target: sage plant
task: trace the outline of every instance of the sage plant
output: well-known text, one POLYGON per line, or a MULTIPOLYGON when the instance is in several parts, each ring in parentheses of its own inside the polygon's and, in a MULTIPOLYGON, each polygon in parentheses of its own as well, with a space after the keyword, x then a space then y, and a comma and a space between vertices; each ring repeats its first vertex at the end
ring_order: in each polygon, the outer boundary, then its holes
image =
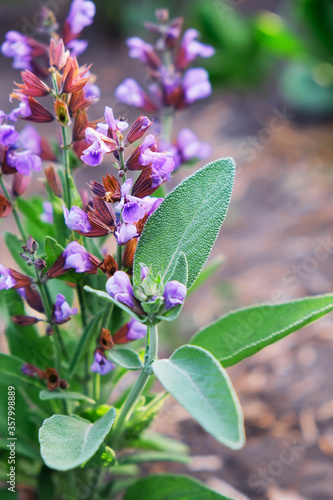
POLYGON ((146 112, 129 124, 106 105, 103 120, 89 121, 89 109, 101 95, 90 65, 80 65, 77 60, 88 44, 80 38, 82 30, 92 23, 96 8, 91 0, 74 0, 61 32, 52 11, 42 8, 35 39, 10 30, 1 47, 2 54, 13 59, 13 66, 21 71, 21 79, 9 97, 16 104, 8 115, 0 111, 1 176, 0 217, 12 217, 18 228, 3 235, 15 265, 0 264, 0 309, 9 351, 0 354, 1 390, 3 404, 1 422, 1 474, 4 487, 14 494, 28 486, 35 499, 110 499, 122 492, 124 499, 225 498, 190 477, 160 474, 139 479, 138 463, 171 460, 186 463, 189 459, 185 445, 148 429, 170 393, 206 431, 228 448, 241 449, 245 440, 242 409, 225 369, 325 314, 333 310, 333 294, 304 298, 293 302, 256 305, 227 314, 195 334, 188 345, 180 345, 168 359, 158 359, 159 324, 177 319, 189 292, 193 292, 217 270, 216 262, 206 263, 227 211, 233 186, 235 165, 231 158, 218 159, 197 170, 171 190, 166 186, 177 168, 206 158, 212 149, 188 128, 175 132, 175 113, 212 93, 207 71, 190 66, 197 57, 212 57, 215 49, 200 42, 197 30, 189 29, 182 35, 182 18, 170 19, 167 10, 156 11, 157 22, 146 24, 154 45, 135 37, 128 39, 129 56, 142 62, 147 73, 145 88, 129 77, 114 90, 118 100, 146 112), (26 196, 26 190, 34 172, 44 176, 44 196, 26 196), (79 192, 75 185, 84 164, 92 171, 89 191, 79 192), (22 128, 21 121, 44 124, 45 138, 30 124, 22 128), (157 377, 165 390, 156 393, 153 383, 157 377), (99 164, 108 165, 108 172, 103 178, 99 172, 99 164))

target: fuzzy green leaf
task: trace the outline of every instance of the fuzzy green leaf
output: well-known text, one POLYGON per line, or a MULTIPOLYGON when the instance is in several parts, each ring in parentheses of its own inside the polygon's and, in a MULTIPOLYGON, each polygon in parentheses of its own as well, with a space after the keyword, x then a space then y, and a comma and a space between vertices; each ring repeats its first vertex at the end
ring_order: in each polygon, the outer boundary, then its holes
POLYGON ((92 404, 93 404, 97 403, 95 401, 84 394, 83 394, 76 392, 58 391, 54 391, 42 390, 39 394, 39 398, 42 400, 58 399, 75 400, 80 400, 88 402, 92 404))
POLYGON ((194 479, 186 476, 166 474, 161 475, 153 475, 139 480, 129 487, 124 497, 124 500, 137 500, 142 497, 146 500, 229 500, 233 500, 213 491, 206 487, 205 485, 194 479))
POLYGON ((166 390, 172 394, 177 400, 205 430, 211 434, 219 441, 232 449, 238 449, 243 446, 245 440, 243 424, 243 416, 238 399, 228 375, 218 362, 211 354, 200 347, 186 345, 177 349, 169 359, 155 361, 152 365, 153 371, 166 390))
POLYGON ((148 219, 143 231, 135 254, 133 272, 135 282, 139 283, 141 264, 145 264, 156 277, 160 273, 165 283, 169 281, 180 254, 184 252, 188 265, 188 289, 192 286, 208 257, 212 247, 217 237, 222 223, 226 215, 232 190, 235 166, 231 158, 217 160, 207 165, 187 178, 168 194, 160 206, 148 219))
POLYGON ((131 349, 118 347, 114 347, 114 348, 107 352, 107 355, 110 360, 120 366, 129 370, 138 370, 142 368, 143 364, 138 353, 131 349))
POLYGON ((94 423, 76 416, 54 415, 44 421, 42 426, 39 431, 39 440, 41 447, 41 455, 46 465, 50 468, 63 471, 72 469, 81 465, 89 460, 97 451, 112 427, 116 416, 116 412, 113 407, 102 417, 94 423))
POLYGON ((270 304, 254 306, 234 311, 222 317, 217 321, 197 333, 191 341, 191 344, 202 347, 210 352, 226 366, 230 366, 256 353, 265 347, 296 331, 333 310, 333 294, 315 296, 280 304, 270 304))

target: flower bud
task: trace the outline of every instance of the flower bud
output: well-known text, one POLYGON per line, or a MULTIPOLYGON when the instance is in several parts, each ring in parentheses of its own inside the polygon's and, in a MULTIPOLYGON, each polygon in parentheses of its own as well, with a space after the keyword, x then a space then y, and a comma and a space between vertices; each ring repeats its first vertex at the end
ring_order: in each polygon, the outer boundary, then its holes
POLYGON ((148 117, 141 115, 134 123, 129 131, 126 139, 126 143, 130 144, 140 139, 146 132, 150 127, 152 125, 152 121, 150 121, 148 117))
POLYGON ((52 165, 44 169, 46 178, 48 185, 52 191, 56 196, 61 198, 62 196, 62 186, 60 178, 55 169, 53 165, 52 165))
POLYGON ((57 99, 55 102, 54 106, 56 117, 57 120, 60 125, 64 126, 68 126, 71 124, 71 120, 69 112, 67 105, 63 100, 57 99))
POLYGON ((47 384, 49 390, 54 390, 58 388, 60 384, 60 381, 58 373, 54 368, 46 368, 43 372, 44 376, 46 380, 47 384))
POLYGON ((12 321, 16 324, 22 326, 27 326, 35 324, 40 321, 38 318, 28 316, 24 315, 16 315, 12 317, 12 321))
POLYGON ((44 269, 46 266, 46 264, 44 260, 40 258, 38 258, 34 261, 34 265, 35 269, 40 270, 44 269))
POLYGON ((0 193, 0 217, 3 218, 9 216, 12 210, 12 206, 10 202, 5 196, 0 193))

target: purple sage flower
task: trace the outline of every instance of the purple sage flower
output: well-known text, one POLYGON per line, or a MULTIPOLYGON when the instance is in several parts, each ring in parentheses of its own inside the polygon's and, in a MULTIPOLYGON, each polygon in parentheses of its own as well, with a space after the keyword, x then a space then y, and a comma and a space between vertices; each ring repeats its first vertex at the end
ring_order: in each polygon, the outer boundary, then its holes
POLYGON ((141 281, 143 281, 148 275, 149 274, 149 270, 147 266, 142 265, 141 268, 140 273, 141 281))
POLYGON ((68 244, 63 252, 63 256, 65 259, 65 263, 64 268, 67 269, 73 268, 78 273, 86 272, 92 270, 94 266, 90 261, 88 252, 86 251, 84 247, 80 245, 77 241, 73 241, 68 244))
POLYGON ((127 243, 130 240, 138 235, 137 229, 135 225, 133 224, 121 223, 123 224, 120 224, 115 232, 115 235, 117 242, 118 245, 123 245, 127 243))
POLYGON ((129 276, 123 271, 116 271, 114 275, 110 278, 108 280, 106 284, 106 290, 109 295, 116 300, 130 307, 135 307, 134 301, 133 290, 130 280, 129 276))
POLYGON ((152 169, 152 178, 153 180, 152 187, 156 187, 165 182, 169 181, 171 177, 171 173, 174 169, 175 165, 171 152, 157 152, 157 145, 155 137, 150 133, 144 140, 141 146, 140 154, 139 159, 139 163, 144 166, 150 166, 152 169))
POLYGON ((127 78, 116 88, 115 93, 116 98, 121 102, 128 105, 141 108, 145 108, 147 99, 144 91, 140 85, 132 78, 127 78))
POLYGON ((104 375, 110 372, 115 366, 112 362, 105 357, 106 356, 99 351, 97 349, 94 354, 94 361, 90 367, 91 371, 98 373, 101 375, 104 375))
POLYGON ((145 216, 145 211, 140 205, 137 201, 130 201, 125 204, 122 214, 122 218, 124 222, 129 224, 133 224, 137 222, 145 216))
POLYGON ((7 290, 14 287, 16 283, 15 279, 11 276, 9 269, 0 264, 0 290, 6 289, 7 290))
POLYGON ((95 15, 96 9, 95 5, 92 1, 88 0, 73 0, 71 4, 70 10, 68 16, 66 20, 71 28, 71 32, 76 35, 80 33, 84 28, 92 24, 95 15))
POLYGON ((36 171, 41 171, 42 166, 42 162, 40 157, 32 153, 28 149, 28 151, 17 152, 15 151, 11 151, 8 153, 7 160, 9 165, 14 168, 23 175, 30 175, 31 170, 36 171))
POLYGON ((14 126, 6 124, 2 124, 4 125, 0 125, 0 145, 6 147, 14 145, 19 139, 20 137, 19 133, 16 131, 14 126))
POLYGON ((88 41, 84 40, 74 39, 69 41, 66 45, 66 49, 69 49, 72 56, 78 56, 82 54, 86 49, 88 46, 88 41))
POLYGON ((140 60, 144 64, 148 64, 150 61, 149 54, 154 52, 153 46, 145 41, 138 37, 129 37, 126 42, 129 49, 129 57, 140 60))
POLYGON ((92 230, 92 226, 89 221, 87 213, 78 207, 74 206, 69 210, 64 207, 63 210, 64 214, 65 222, 68 228, 75 231, 79 231, 83 233, 87 233, 92 230))
POLYGON ((189 29, 185 31, 181 45, 179 54, 177 60, 177 65, 182 68, 186 67, 190 63, 198 56, 200 56, 204 58, 208 58, 214 55, 215 50, 212 46, 201 43, 197 39, 200 34, 197 30, 193 29, 189 29))
POLYGON ((51 202, 47 201, 46 201, 42 203, 43 208, 43 212, 41 215, 41 220, 49 224, 53 224, 54 219, 53 218, 53 206, 51 202))
POLYGON ((22 101, 21 101, 19 105, 10 112, 8 116, 8 119, 16 123, 18 118, 26 118, 30 116, 32 114, 28 100, 29 99, 25 96, 21 96, 22 101))
POLYGON ((92 99, 95 101, 99 100, 101 93, 101 91, 97 84, 90 83, 88 82, 83 89, 84 93, 86 99, 92 99))
POLYGON ((202 159, 206 158, 210 155, 211 151, 211 147, 209 143, 205 142, 200 142, 198 138, 194 132, 188 128, 184 128, 179 131, 177 138, 177 144, 182 161, 185 162, 197 158, 202 159))
POLYGON ((127 327, 128 325, 128 331, 126 335, 127 339, 131 341, 138 340, 144 338, 147 333, 147 326, 135 319, 133 318, 128 322, 127 327))
POLYGON ((185 100, 187 104, 192 104, 194 101, 208 97, 211 93, 212 89, 211 85, 209 81, 209 77, 208 73, 205 69, 201 68, 191 68, 184 73, 182 86, 184 91, 185 100))
POLYGON ((164 291, 163 296, 165 300, 165 309, 166 311, 178 305, 183 303, 186 295, 186 286, 175 280, 174 280, 167 283, 164 291))
POLYGON ((26 70, 25 69, 31 70, 31 52, 32 50, 28 43, 27 37, 16 31, 12 30, 6 34, 4 43, 1 46, 1 51, 4 56, 13 58, 13 67, 16 69, 26 70))
POLYGON ((87 126, 85 133, 86 140, 91 144, 88 148, 84 150, 81 156, 82 161, 87 164, 91 166, 96 166, 102 163, 105 154, 110 152, 111 150, 105 143, 102 138, 102 134, 101 134, 92 128, 87 126))
POLYGON ((55 320, 56 323, 61 324, 69 320, 71 316, 77 314, 78 310, 78 308, 71 308, 62 294, 58 294, 54 305, 53 316, 55 320))

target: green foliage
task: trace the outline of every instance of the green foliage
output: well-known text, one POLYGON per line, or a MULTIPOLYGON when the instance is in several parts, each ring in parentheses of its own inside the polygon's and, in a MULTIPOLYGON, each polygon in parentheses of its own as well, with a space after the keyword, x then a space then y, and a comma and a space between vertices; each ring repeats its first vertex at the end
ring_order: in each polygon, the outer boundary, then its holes
POLYGON ((59 399, 72 400, 79 400, 88 402, 92 404, 93 404, 97 403, 91 398, 90 398, 84 394, 77 392, 71 392, 58 390, 56 391, 55 391, 44 390, 40 391, 39 396, 41 400, 59 399))
POLYGON ((141 264, 146 265, 156 277, 160 273, 164 282, 169 281, 177 264, 180 254, 184 252, 188 265, 188 288, 191 287, 207 259, 218 234, 229 204, 234 178, 234 161, 230 158, 213 161, 187 178, 168 194, 160 206, 149 218, 145 226, 136 250, 133 269, 134 281, 140 283, 140 276, 141 264))
POLYGON ((5 233, 4 238, 5 236, 5 242, 7 247, 16 263, 21 269, 23 273, 29 276, 33 276, 35 275, 33 267, 27 265, 20 255, 22 252, 22 241, 14 234, 9 233, 5 233))
POLYGON ((79 466, 88 461, 97 451, 113 425, 117 413, 113 407, 102 417, 93 424, 86 420, 76 416, 55 415, 45 420, 39 432, 39 439, 41 447, 41 454, 47 466, 53 469, 65 471, 79 466))
POLYGON ((139 316, 135 313, 128 307, 126 305, 119 302, 114 299, 106 292, 99 290, 92 289, 92 288, 88 286, 84 286, 84 290, 89 293, 93 294, 98 297, 116 305, 121 309, 128 313, 131 316, 139 321, 143 322, 143 323, 147 321, 147 317, 141 317, 139 316))
POLYGON ((142 368, 143 364, 139 355, 136 351, 128 348, 115 347, 107 352, 107 356, 111 361, 120 366, 126 369, 131 370, 138 370, 142 368))
POLYGON ((37 378, 27 376, 22 373, 22 367, 25 363, 20 358, 0 353, 0 363, 1 383, 9 385, 25 385, 29 383, 38 387, 43 387, 42 382, 37 378))
POLYGON ((177 349, 169 359, 155 361, 152 366, 154 373, 166 390, 170 392, 177 400, 205 430, 211 434, 220 442, 233 449, 238 449, 243 446, 245 439, 243 425, 243 417, 239 402, 228 375, 218 362, 211 354, 200 347, 186 345, 177 349))
POLYGON ((211 490, 201 483, 194 479, 186 476, 166 474, 164 475, 154 475, 139 480, 130 487, 125 494, 124 500, 137 500, 142 497, 142 493, 143 491, 145 500, 228 500, 232 500, 211 490))
POLYGON ((271 344, 323 316, 333 310, 333 294, 311 297, 281 304, 260 305, 234 311, 224 316, 195 335, 190 343, 206 349, 222 362, 223 366, 229 366, 239 362, 243 359, 254 354, 266 346, 271 344))

